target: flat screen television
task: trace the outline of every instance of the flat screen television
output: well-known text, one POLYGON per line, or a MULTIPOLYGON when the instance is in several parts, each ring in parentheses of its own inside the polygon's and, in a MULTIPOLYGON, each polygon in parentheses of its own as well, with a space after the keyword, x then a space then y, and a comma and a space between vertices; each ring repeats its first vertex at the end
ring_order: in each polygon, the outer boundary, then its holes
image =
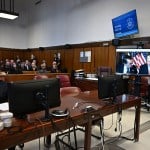
POLYGON ((108 76, 99 76, 98 79, 98 95, 99 99, 101 99, 105 101, 106 100, 112 100, 113 104, 116 100, 116 96, 121 95, 125 93, 125 87, 123 77, 120 75, 110 75, 108 76))
POLYGON ((45 118, 49 119, 49 108, 60 106, 61 102, 60 97, 60 84, 59 79, 55 78, 50 78, 46 79, 34 80, 20 81, 8 84, 8 95, 9 107, 9 111, 13 113, 15 117, 20 117, 20 118, 24 117, 28 114, 40 111, 45 110, 45 118))
POLYGON ((131 10, 133 11, 130 11, 126 13, 112 19, 112 23, 114 35, 115 38, 120 38, 128 36, 139 33, 138 25, 137 14, 136 15, 136 10, 131 10))
POLYGON ((150 74, 150 68, 149 70, 150 62, 150 49, 138 49, 129 48, 125 49, 116 49, 116 74, 120 74, 135 75, 146 75, 150 74))

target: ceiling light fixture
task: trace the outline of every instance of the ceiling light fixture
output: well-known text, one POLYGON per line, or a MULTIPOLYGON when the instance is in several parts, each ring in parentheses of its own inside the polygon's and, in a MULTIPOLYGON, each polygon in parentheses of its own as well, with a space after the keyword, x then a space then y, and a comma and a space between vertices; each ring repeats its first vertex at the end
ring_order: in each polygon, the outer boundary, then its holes
POLYGON ((14 13, 5 11, 0 11, 0 16, 1 18, 12 19, 10 20, 16 19, 19 15, 18 14, 13 12, 14 13))
POLYGON ((10 11, 5 10, 5 0, 1 0, 1 4, 0 17, 2 18, 11 19, 11 20, 15 19, 20 15, 18 13, 14 12, 14 0, 9 0, 10 11))

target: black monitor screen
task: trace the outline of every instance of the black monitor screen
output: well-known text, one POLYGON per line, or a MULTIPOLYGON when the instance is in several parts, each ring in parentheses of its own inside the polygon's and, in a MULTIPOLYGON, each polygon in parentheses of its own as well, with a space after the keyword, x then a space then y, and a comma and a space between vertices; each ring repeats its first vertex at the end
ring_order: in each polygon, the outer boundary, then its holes
POLYGON ((60 100, 60 85, 59 79, 54 78, 50 78, 48 79, 32 80, 22 81, 11 83, 8 84, 8 93, 9 107, 9 111, 13 113, 15 117, 16 116, 22 116, 39 111, 44 110, 55 107, 60 106, 61 101, 60 100))
POLYGON ((7 89, 7 82, 0 80, 0 104, 3 103, 8 102, 7 89))
POLYGON ((123 94, 125 92, 124 81, 122 76, 118 75, 111 75, 109 76, 99 76, 98 79, 98 96, 100 99, 104 99, 104 100, 112 98, 115 98, 115 96, 123 94))

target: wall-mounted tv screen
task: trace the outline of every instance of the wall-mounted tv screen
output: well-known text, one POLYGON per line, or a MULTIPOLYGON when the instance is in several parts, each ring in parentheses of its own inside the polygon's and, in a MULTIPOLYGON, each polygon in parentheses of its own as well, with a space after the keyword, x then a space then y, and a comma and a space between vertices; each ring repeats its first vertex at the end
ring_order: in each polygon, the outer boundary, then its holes
POLYGON ((112 19, 112 23, 114 35, 115 38, 119 38, 124 37, 135 34, 139 33, 138 24, 136 10, 131 10, 133 11, 130 11, 126 13, 112 19))
POLYGON ((116 49, 116 74, 126 74, 131 75, 129 74, 134 75, 132 74, 141 75, 150 75, 150 49, 116 49))

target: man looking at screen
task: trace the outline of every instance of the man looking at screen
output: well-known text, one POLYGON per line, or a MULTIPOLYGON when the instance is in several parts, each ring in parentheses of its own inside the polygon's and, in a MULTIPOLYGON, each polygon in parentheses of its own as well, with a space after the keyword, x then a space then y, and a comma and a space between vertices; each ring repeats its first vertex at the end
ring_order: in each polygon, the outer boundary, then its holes
POLYGON ((117 72, 119 73, 128 74, 137 74, 137 69, 135 65, 133 64, 133 60, 131 56, 127 55, 125 55, 123 59, 123 63, 119 64, 118 64, 117 68, 117 72))

